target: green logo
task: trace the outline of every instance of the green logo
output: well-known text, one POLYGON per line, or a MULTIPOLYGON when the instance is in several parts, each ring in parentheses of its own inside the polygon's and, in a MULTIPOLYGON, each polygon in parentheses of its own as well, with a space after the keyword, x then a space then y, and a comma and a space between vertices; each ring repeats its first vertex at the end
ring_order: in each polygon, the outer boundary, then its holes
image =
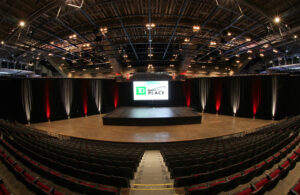
POLYGON ((146 95, 146 87, 136 87, 136 95, 146 95))

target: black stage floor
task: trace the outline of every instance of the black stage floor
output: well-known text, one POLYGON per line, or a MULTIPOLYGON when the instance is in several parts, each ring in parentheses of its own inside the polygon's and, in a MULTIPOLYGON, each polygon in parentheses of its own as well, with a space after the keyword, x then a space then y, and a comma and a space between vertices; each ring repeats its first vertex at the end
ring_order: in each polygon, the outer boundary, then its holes
POLYGON ((149 126, 154 125, 171 125, 190 124, 194 124, 201 123, 201 115, 194 111, 189 107, 121 107, 108 114, 103 117, 103 125, 127 125, 138 126, 145 125, 149 126))

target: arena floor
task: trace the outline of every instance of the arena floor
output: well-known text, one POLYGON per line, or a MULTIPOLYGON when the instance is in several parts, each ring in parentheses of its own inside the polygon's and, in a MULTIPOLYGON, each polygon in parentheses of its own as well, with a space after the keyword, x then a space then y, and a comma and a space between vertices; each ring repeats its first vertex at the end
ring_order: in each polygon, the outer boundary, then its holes
POLYGON ((221 115, 202 113, 202 124, 181 125, 161 126, 119 126, 103 125, 102 120, 103 115, 96 115, 85 117, 49 122, 31 124, 31 127, 50 132, 65 135, 90 139, 102 140, 120 142, 159 142, 182 141, 201 139, 227 135, 257 128, 273 123, 275 122, 271 120, 266 120, 236 117, 221 115))

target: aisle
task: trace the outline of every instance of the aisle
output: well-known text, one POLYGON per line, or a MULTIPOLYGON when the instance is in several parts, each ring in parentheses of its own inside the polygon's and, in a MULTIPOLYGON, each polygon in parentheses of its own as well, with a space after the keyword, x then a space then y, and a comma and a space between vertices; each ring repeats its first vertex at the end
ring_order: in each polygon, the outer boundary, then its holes
POLYGON ((156 150, 149 150, 145 151, 144 155, 138 168, 134 178, 131 182, 131 188, 130 195, 172 195, 176 194, 173 188, 173 181, 170 177, 170 175, 164 162, 160 151, 156 150))

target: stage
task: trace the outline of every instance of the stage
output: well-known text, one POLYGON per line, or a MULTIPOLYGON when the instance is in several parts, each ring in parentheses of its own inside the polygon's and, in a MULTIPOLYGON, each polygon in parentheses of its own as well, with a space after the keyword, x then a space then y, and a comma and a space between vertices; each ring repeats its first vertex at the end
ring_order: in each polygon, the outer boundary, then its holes
POLYGON ((267 125, 272 123, 276 123, 276 121, 236 117, 221 115, 202 113, 202 123, 200 124, 179 125, 159 126, 119 126, 103 125, 102 117, 106 115, 94 115, 86 117, 74 118, 50 122, 37 123, 31 124, 31 127, 47 132, 50 134, 58 134, 89 139, 109 141, 120 142, 147 142, 145 143, 158 142, 185 141, 208 138, 227 135, 242 132, 246 130, 250 130, 267 125))
POLYGON ((197 124, 201 123, 201 115, 189 107, 121 107, 108 114, 103 117, 103 125, 112 125, 145 126, 169 125, 197 124))

